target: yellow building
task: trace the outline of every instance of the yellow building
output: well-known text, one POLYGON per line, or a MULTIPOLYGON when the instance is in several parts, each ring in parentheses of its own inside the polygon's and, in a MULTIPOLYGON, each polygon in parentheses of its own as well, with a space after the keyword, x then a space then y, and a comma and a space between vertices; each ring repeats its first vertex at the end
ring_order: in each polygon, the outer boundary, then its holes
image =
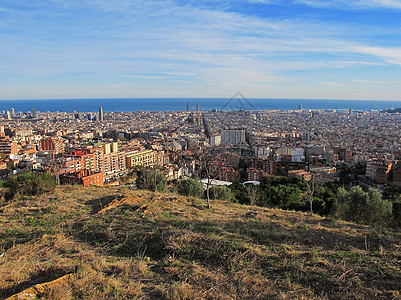
POLYGON ((115 153, 118 152, 118 143, 116 142, 112 142, 114 143, 107 143, 103 145, 104 153, 105 154, 115 153))
POLYGON ((156 152, 152 150, 142 150, 144 151, 133 152, 135 153, 130 153, 126 155, 126 160, 127 168, 131 168, 137 166, 141 166, 148 167, 153 166, 155 165, 157 161, 156 152))

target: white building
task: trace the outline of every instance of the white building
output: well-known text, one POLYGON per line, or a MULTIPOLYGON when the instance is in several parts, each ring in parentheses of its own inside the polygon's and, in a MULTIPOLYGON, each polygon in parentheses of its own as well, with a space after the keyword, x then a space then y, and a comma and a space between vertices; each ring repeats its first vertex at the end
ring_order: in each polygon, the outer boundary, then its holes
POLYGON ((221 143, 222 139, 221 135, 213 135, 215 136, 211 136, 210 139, 210 144, 212 147, 215 146, 219 146, 221 143))
POLYGON ((222 131, 221 144, 224 145, 238 145, 246 142, 245 135, 245 129, 230 129, 228 130, 224 130, 222 131))

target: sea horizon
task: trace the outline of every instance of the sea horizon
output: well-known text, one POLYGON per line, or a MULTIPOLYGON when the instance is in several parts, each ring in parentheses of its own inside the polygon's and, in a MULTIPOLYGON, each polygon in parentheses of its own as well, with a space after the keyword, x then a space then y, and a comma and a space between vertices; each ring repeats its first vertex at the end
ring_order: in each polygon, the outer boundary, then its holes
POLYGON ((200 111, 221 110, 239 110, 240 108, 246 110, 281 110, 285 111, 298 109, 301 107, 306 110, 313 109, 329 110, 334 109, 343 110, 350 109, 358 111, 379 110, 401 107, 401 100, 360 100, 326 99, 288 98, 242 98, 237 98, 84 98, 62 99, 33 99, 11 100, 0 100, 0 111, 7 111, 13 108, 16 112, 20 111, 25 112, 35 109, 42 112, 48 111, 52 112, 59 111, 70 113, 75 111, 78 112, 96 112, 101 105, 104 112, 121 112, 144 111, 186 111, 186 106, 188 101, 190 111, 195 111, 198 102, 200 111))

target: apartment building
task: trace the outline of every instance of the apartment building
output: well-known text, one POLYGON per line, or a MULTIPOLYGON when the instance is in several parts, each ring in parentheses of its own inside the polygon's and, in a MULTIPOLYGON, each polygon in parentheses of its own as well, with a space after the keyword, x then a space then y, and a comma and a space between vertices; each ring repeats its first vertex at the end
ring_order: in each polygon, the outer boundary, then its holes
POLYGON ((41 141, 41 147, 42 151, 51 151, 55 154, 63 153, 65 149, 65 145, 64 142, 61 138, 57 137, 49 137, 47 138, 43 138, 41 141))
POLYGON ((7 155, 16 154, 18 151, 18 146, 17 142, 10 140, 11 139, 7 136, 4 136, 4 134, 0 136, 0 154, 7 155))
POLYGON ((143 150, 141 151, 137 151, 130 153, 129 152, 126 156, 126 164, 127 168, 132 168, 136 166, 150 167, 155 165, 157 163, 157 159, 156 152, 152 150, 143 150))

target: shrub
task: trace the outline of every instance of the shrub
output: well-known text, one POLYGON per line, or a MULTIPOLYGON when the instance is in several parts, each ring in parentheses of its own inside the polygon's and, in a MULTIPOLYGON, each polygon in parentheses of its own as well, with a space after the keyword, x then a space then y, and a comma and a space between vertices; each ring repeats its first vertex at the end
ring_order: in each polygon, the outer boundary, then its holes
POLYGON ((166 192, 167 190, 167 181, 163 173, 157 170, 153 169, 146 169, 138 172, 136 183, 138 188, 141 189, 147 189, 153 191, 155 191, 155 187, 157 187, 157 191, 160 192, 166 192))
POLYGON ((56 186, 55 181, 53 177, 50 173, 41 174, 37 174, 30 172, 26 172, 18 175, 14 175, 7 181, 3 184, 7 189, 5 193, 5 199, 10 200, 14 198, 18 195, 24 195, 33 196, 42 194, 51 190, 56 186))
POLYGON ((210 197, 213 199, 227 200, 228 201, 232 199, 232 194, 230 188, 229 188, 226 186, 214 186, 210 188, 210 197))
POLYGON ((401 203, 399 202, 395 202, 397 203, 393 203, 393 214, 395 223, 397 226, 401 226, 401 203))
POLYGON ((200 181, 196 179, 183 179, 185 180, 180 180, 177 185, 177 190, 178 194, 185 196, 192 197, 201 198, 204 192, 202 185, 200 181))
POLYGON ((376 189, 371 189, 367 192, 365 192, 359 187, 354 187, 348 191, 343 188, 339 188, 337 194, 337 202, 336 215, 345 220, 367 225, 382 226, 388 225, 392 215, 392 206, 391 202, 383 199, 376 189))
POLYGON ((247 205, 250 204, 251 200, 249 195, 246 189, 243 184, 240 183, 235 181, 232 185, 229 186, 232 196, 231 200, 236 203, 245 204, 247 205))

